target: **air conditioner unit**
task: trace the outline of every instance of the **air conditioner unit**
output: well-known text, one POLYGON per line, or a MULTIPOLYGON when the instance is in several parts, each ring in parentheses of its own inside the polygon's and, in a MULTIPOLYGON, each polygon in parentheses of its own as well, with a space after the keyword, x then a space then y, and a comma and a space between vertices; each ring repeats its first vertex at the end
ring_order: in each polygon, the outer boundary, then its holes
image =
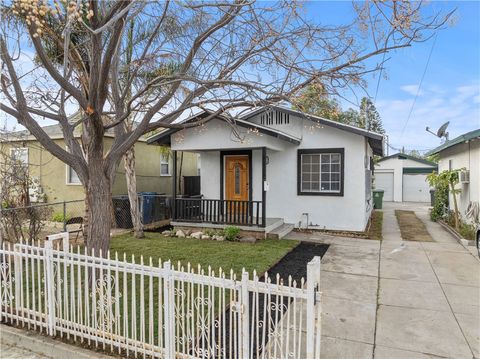
POLYGON ((469 183, 470 181, 470 172, 467 170, 462 170, 464 171, 460 171, 460 183, 469 183))

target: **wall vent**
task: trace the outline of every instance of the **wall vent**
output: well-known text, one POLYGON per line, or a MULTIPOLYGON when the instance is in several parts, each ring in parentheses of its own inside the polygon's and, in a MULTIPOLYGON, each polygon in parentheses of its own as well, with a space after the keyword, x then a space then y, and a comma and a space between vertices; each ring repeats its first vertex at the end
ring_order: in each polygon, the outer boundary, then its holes
POLYGON ((260 116, 260 124, 263 125, 269 126, 270 125, 278 125, 289 124, 289 115, 290 114, 279 111, 269 111, 262 113, 260 116))

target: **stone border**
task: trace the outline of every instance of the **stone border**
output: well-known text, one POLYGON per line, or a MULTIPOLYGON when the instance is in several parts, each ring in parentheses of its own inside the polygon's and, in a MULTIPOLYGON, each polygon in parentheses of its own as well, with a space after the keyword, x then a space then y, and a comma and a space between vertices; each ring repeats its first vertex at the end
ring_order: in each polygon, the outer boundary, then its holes
POLYGON ((438 223, 446 230, 461 244, 468 249, 467 247, 471 246, 475 247, 475 240, 468 240, 464 238, 456 231, 443 221, 440 220, 436 222, 438 223))
POLYGON ((86 359, 90 358, 101 359, 112 359, 113 357, 109 356, 76 346, 67 344, 49 337, 34 332, 16 328, 4 324, 0 324, 0 339, 2 343, 31 351, 34 353, 46 356, 55 359, 62 359, 66 358, 73 359, 86 359))

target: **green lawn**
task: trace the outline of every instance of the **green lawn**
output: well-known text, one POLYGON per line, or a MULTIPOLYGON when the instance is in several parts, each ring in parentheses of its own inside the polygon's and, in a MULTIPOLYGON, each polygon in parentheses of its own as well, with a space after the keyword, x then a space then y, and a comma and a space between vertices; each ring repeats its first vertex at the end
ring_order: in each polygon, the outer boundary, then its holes
POLYGON ((156 265, 160 257, 162 261, 171 260, 175 265, 179 260, 184 266, 189 262, 196 267, 199 263, 205 270, 210 265, 216 272, 219 267, 228 272, 231 268, 239 275, 244 268, 251 273, 256 270, 259 275, 263 273, 297 245, 298 243, 294 241, 266 239, 258 241, 254 244, 235 242, 191 239, 166 237, 158 233, 146 233, 146 239, 135 239, 131 233, 111 238, 110 246, 112 255, 117 250, 119 254, 119 258, 123 258, 125 252, 129 261, 133 253, 138 264, 141 255, 145 256, 143 261, 148 264, 150 255, 156 265))

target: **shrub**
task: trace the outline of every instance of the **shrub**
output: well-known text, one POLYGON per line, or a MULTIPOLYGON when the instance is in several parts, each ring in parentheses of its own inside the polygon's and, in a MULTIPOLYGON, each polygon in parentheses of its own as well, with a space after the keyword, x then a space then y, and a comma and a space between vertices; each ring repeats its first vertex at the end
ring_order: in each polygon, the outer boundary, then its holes
POLYGON ((64 220, 67 221, 70 219, 70 216, 67 214, 64 219, 64 216, 62 212, 57 212, 52 215, 52 221, 55 222, 64 222, 64 220))
MULTIPOLYGON (((462 237, 468 240, 475 240, 475 237, 476 229, 475 225, 466 223, 462 220, 460 220, 459 225, 458 231, 457 231, 461 236, 462 237)), ((449 211, 445 217, 444 216, 445 223, 447 223, 450 227, 454 228, 455 226, 455 217, 453 211, 449 211)))
POLYGON ((476 228, 474 225, 461 222, 460 224, 459 231, 460 235, 464 238, 468 240, 475 240, 476 228))
POLYGON ((239 228, 235 226, 229 226, 224 229, 223 234, 226 240, 229 241, 235 241, 238 237, 240 233, 240 228, 239 228))
POLYGON ((442 183, 438 183, 435 187, 435 195, 433 207, 430 213, 430 217, 434 222, 443 218, 447 215, 448 205, 448 200, 449 193, 448 184, 442 183))

